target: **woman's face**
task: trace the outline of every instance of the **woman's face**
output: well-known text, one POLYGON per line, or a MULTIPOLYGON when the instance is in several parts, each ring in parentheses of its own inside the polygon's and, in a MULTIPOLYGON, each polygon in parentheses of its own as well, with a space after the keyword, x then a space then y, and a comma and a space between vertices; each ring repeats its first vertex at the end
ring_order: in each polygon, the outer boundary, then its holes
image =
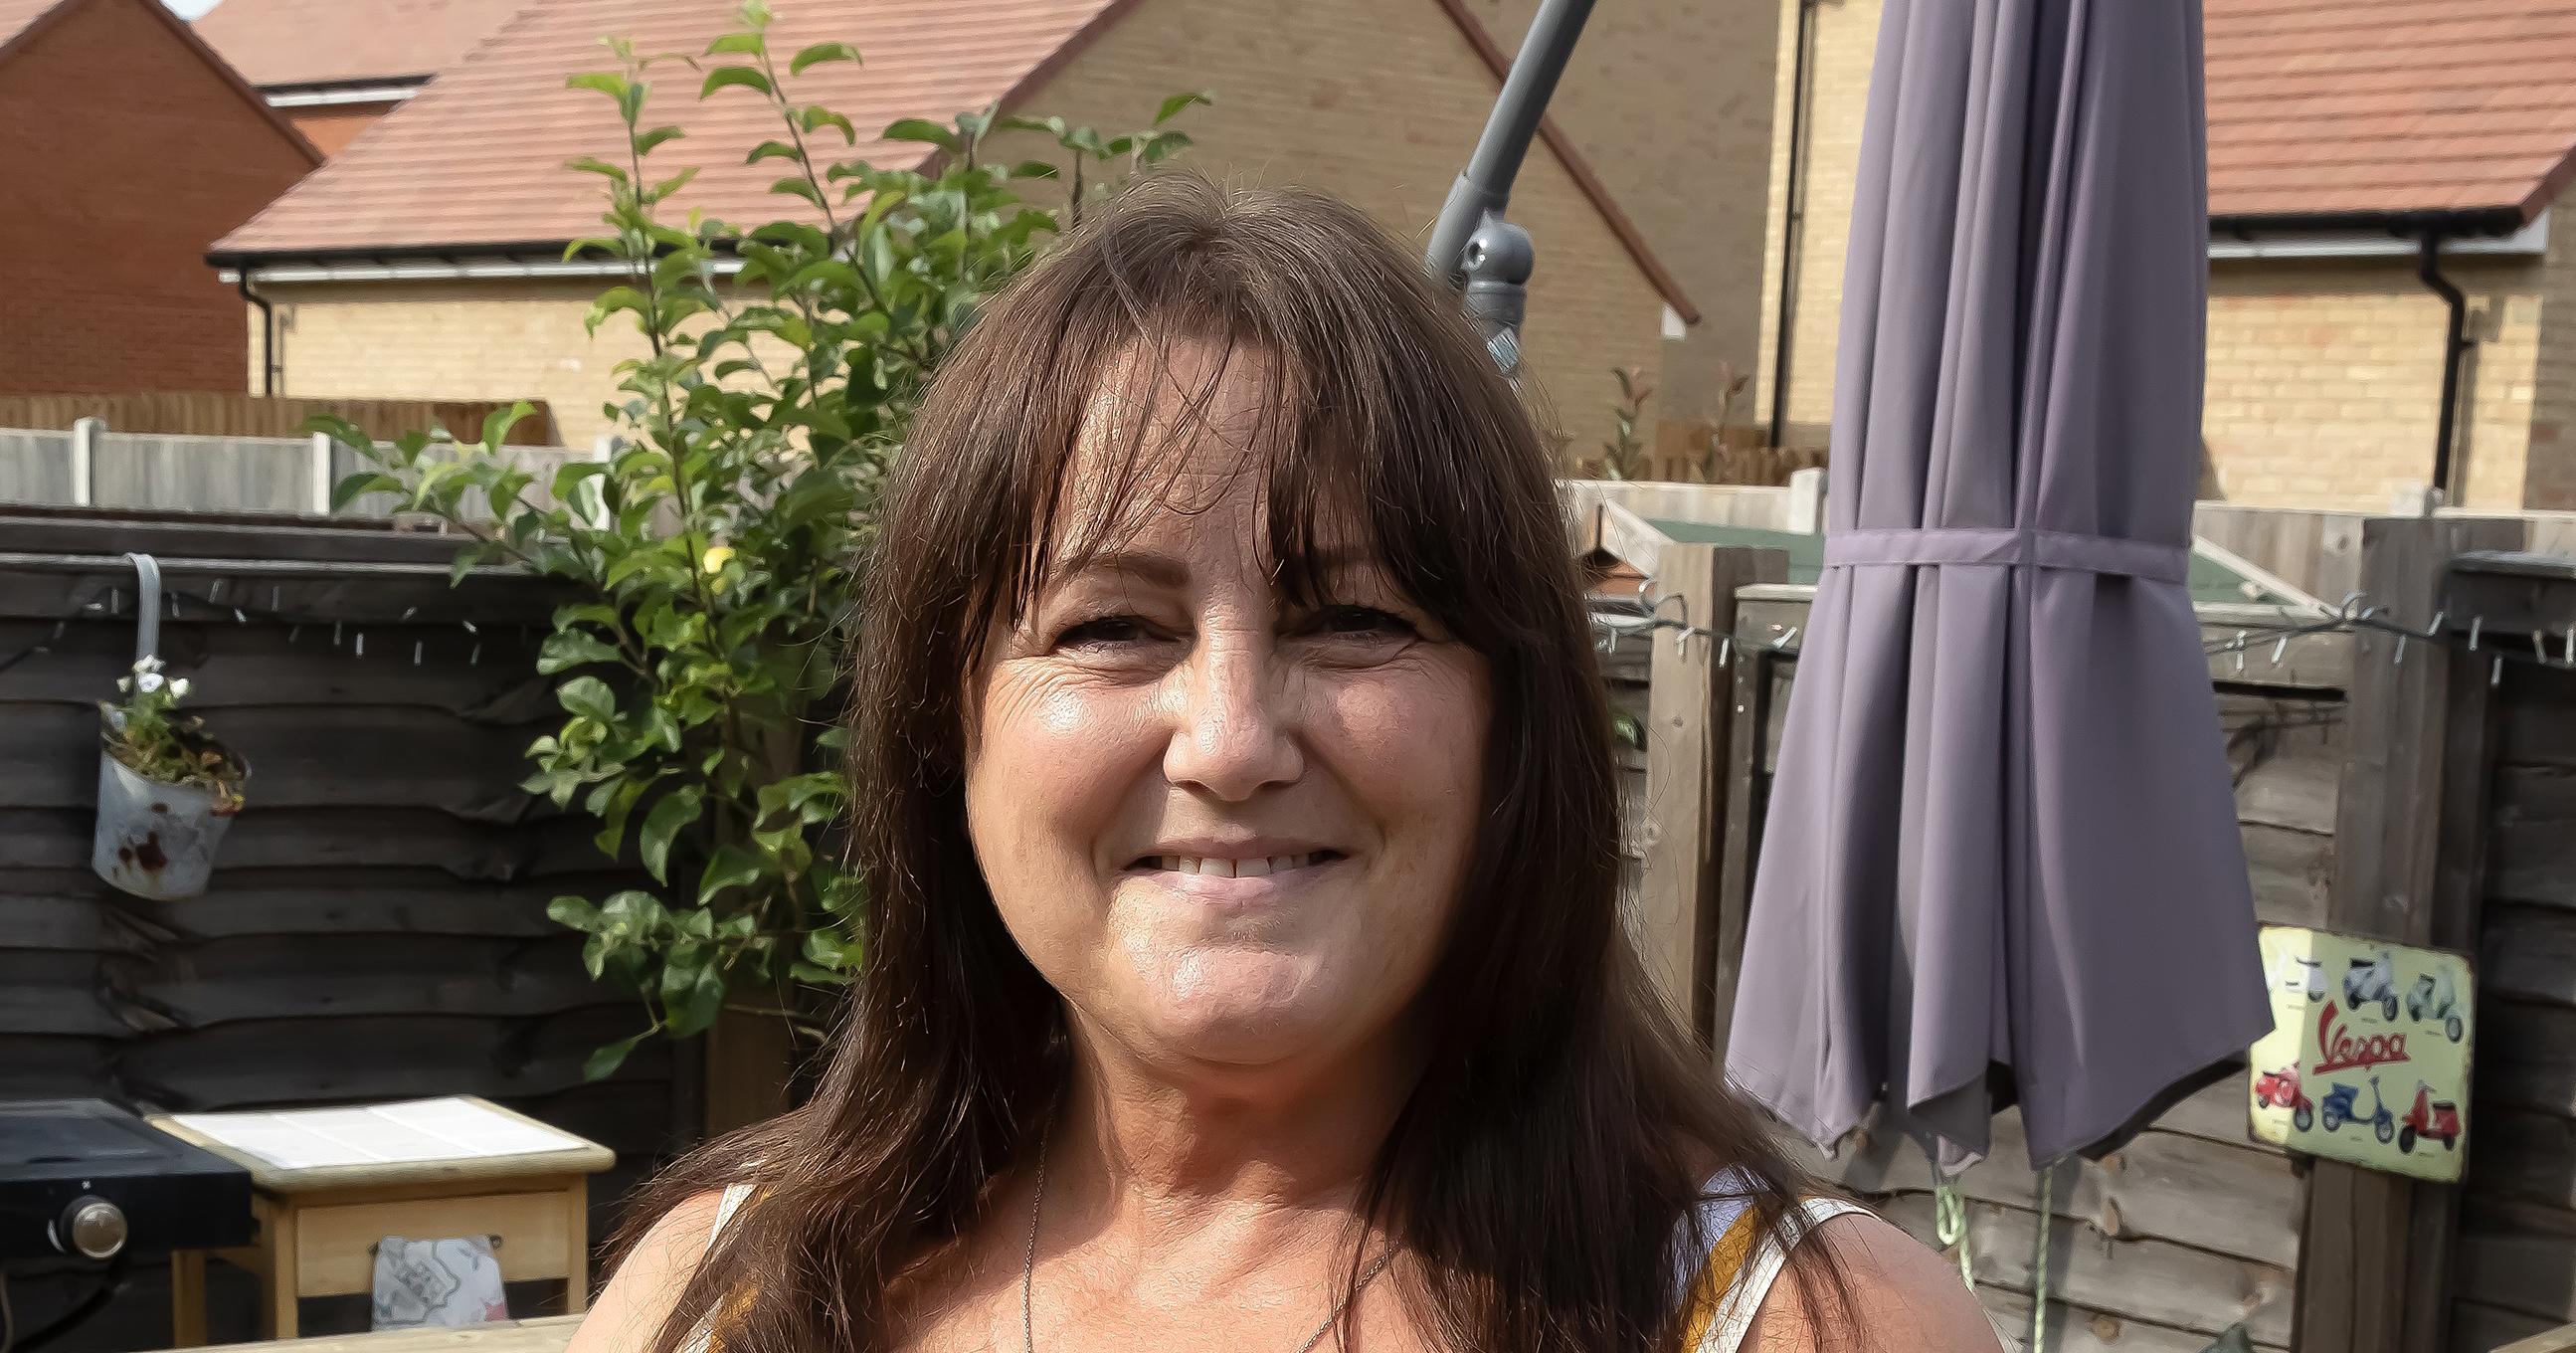
MULTIPOLYGON (((1181 437, 1180 474, 1086 567, 1049 580, 1019 625, 998 628, 972 698, 967 798, 970 833, 1002 918, 1033 963, 1066 1000, 1077 1031, 1176 1072, 1226 1074, 1327 1063, 1389 1033, 1426 978, 1459 895, 1473 845, 1488 708, 1485 662, 1402 596, 1356 540, 1319 524, 1330 603, 1294 606, 1272 585, 1261 472, 1241 472, 1265 383, 1241 354, 1194 420, 1146 426, 1146 437, 1181 437)), ((1116 381, 1095 403, 1070 473, 1067 499, 1077 507, 1101 475, 1102 447, 1135 435, 1116 381)), ((1172 361, 1179 382, 1204 384, 1216 358, 1185 348, 1172 361)))

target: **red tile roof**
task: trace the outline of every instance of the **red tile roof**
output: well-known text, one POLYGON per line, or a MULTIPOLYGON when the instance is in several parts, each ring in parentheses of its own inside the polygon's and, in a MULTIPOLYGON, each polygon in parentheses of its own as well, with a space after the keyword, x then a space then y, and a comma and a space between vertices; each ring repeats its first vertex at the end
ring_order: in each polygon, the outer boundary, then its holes
POLYGON ((191 26, 171 13, 162 0, 0 0, 0 63, 36 46, 35 40, 54 21, 85 3, 138 3, 154 18, 160 21, 180 45, 197 55, 254 111, 317 165, 323 158, 318 150, 192 30, 191 26))
POLYGON ((223 0, 195 22, 198 33, 253 83, 262 86, 389 82, 422 80, 463 57, 520 9, 527 0, 223 0))
MULTIPOLYGON (((623 138, 611 103, 595 91, 566 89, 566 76, 612 66, 600 35, 624 35, 642 52, 699 52, 734 23, 726 0, 522 0, 517 15, 352 146, 212 249, 218 259, 550 249, 598 229, 597 180, 562 167, 575 156, 610 154, 623 138)), ((1039 84, 1135 0, 971 0, 853 0, 785 6, 770 34, 780 62, 807 43, 857 36, 866 64, 820 64, 796 79, 796 96, 847 115, 863 136, 905 116, 937 119, 1014 98, 1039 84)), ((790 200, 767 193, 780 163, 742 164, 752 147, 779 134, 774 111, 749 90, 729 89, 698 103, 694 71, 659 67, 647 116, 686 128, 673 162, 702 166, 700 175, 666 207, 675 218, 694 207, 731 220, 793 209, 790 200)), ((1568 141, 1549 123, 1544 137, 1650 280, 1686 320, 1698 313, 1568 141)), ((1499 79, 1508 61, 1477 22, 1452 0, 1438 0, 1499 79)), ((833 137, 831 151, 889 164, 920 158, 919 146, 867 140, 846 152, 833 137)), ((287 0, 224 0, 227 6, 287 0)))
POLYGON ((0 0, 0 49, 4 49, 14 42, 31 26, 59 5, 70 0, 0 0))
POLYGON ((2353 212, 2510 211, 2530 220, 2576 175, 2576 0, 2205 0, 2212 216, 2307 215, 2353 212))

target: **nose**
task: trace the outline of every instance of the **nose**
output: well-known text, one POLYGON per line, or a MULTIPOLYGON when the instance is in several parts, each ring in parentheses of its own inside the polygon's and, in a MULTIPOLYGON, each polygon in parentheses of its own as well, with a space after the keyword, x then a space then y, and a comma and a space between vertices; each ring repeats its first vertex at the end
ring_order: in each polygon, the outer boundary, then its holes
POLYGON ((1216 634, 1203 639, 1173 678, 1173 730, 1163 762, 1169 782, 1196 789, 1222 801, 1241 802, 1265 787, 1292 782, 1303 773, 1303 756, 1289 708, 1291 697, 1264 638, 1216 634))

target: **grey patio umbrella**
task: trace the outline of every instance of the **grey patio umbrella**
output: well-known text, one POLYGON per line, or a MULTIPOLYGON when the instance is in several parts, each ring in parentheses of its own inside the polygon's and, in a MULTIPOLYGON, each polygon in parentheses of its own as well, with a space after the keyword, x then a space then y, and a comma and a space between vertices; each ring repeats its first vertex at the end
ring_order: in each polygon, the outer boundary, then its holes
POLYGON ((2202 393, 2206 223, 2199 0, 1886 0, 1862 147, 1840 330, 1825 567, 1806 626, 1766 825, 1726 1063, 1732 1080, 1814 1141, 1831 1145, 1879 1103, 1954 1168, 1986 1153, 1992 1111, 2019 1102, 2034 1163, 2107 1147, 2249 1045, 2269 1024, 2230 780, 2186 577, 2202 393))

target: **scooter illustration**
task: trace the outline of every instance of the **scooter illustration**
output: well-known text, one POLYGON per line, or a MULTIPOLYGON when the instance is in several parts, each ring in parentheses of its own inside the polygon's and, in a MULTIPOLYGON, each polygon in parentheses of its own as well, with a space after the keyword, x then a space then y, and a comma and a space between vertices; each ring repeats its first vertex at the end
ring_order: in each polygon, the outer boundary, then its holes
POLYGON ((2410 1020, 2439 1019, 2447 1037, 2453 1043, 2461 1041, 2464 1032, 2463 1023, 2458 1013, 2455 984, 2447 971, 2438 970, 2420 976, 2406 998, 2406 1006, 2410 1020))
POLYGON ((2292 1109, 2294 1125, 2298 1131, 2305 1132, 2312 1126, 2315 1104, 2304 1094, 2296 1065, 2264 1073, 2257 1078, 2254 1089, 2256 1103, 2266 1107, 2286 1107, 2292 1109))
POLYGON ((2378 1140, 2384 1144, 2392 1141, 2396 1133, 2396 1118, 2382 1101, 2378 1076, 2368 1078, 2374 1097, 2374 1111, 2367 1116, 2357 1112, 2357 1086, 2341 1082, 2333 1083, 2320 1108, 2323 1129, 2328 1132, 2336 1131, 2346 1122, 2369 1122, 2378 1140))
POLYGON ((2432 1088, 2428 1082, 2419 1081, 2417 1095, 2397 1137, 2400 1150, 2410 1152, 2418 1140, 2438 1140, 2446 1150, 2455 1150, 2461 1127, 2456 1103, 2431 1099, 2432 1088))
POLYGON ((2276 980, 2281 990, 2303 992, 2310 1002, 2322 1000, 2326 993, 2326 983, 2319 960, 2293 955, 2284 955, 2275 972, 2276 980))
POLYGON ((2384 1020, 2395 1021, 2400 1004, 2394 990, 2394 957, 2388 950, 2379 950, 2374 959, 2352 958, 2342 981, 2347 1008, 2356 1012, 2367 1004, 2378 1003, 2384 1020))

